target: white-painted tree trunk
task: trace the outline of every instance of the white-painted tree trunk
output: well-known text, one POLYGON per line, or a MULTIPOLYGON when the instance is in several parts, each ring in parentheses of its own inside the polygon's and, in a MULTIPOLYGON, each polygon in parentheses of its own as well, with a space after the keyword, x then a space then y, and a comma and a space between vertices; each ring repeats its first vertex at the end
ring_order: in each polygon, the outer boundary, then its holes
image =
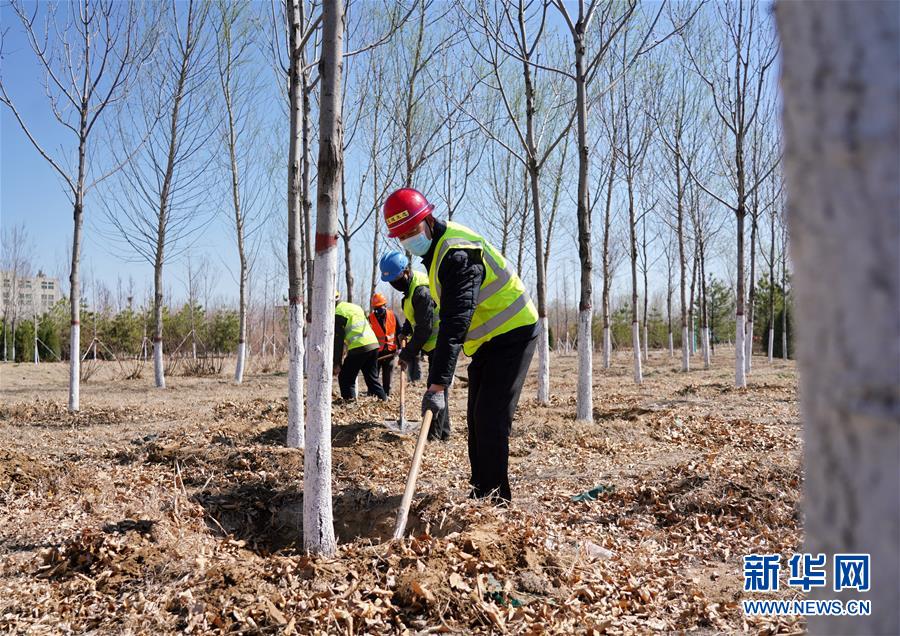
POLYGON ((735 355, 735 386, 738 388, 746 388, 746 382, 745 350, 744 339, 744 318, 743 314, 737 314, 736 318, 735 341, 734 345, 735 355))
POLYGON ((243 339, 238 342, 236 365, 234 379, 235 383, 240 384, 242 383, 245 365, 246 353, 246 343, 243 339))
POLYGON ((578 365, 577 402, 577 420, 582 421, 593 421, 592 370, 592 314, 591 309, 579 310, 578 323, 578 365))
POLYGON ((632 326, 633 369, 634 382, 639 385, 642 384, 643 377, 642 377, 641 354, 640 331, 639 324, 633 321, 632 326))
POLYGON ((153 354, 154 366, 155 386, 158 388, 165 388, 164 366, 163 353, 163 344, 161 340, 155 340, 153 343, 153 354))
POLYGON ((752 368, 753 331, 753 322, 751 321, 746 322, 747 327, 745 337, 746 352, 745 354, 746 370, 748 375, 752 368))
POLYGON ((288 416, 287 447, 292 448, 304 448, 304 414, 303 391, 303 363, 304 353, 303 330, 303 303, 296 302, 289 305, 289 331, 288 335, 289 357, 288 380, 288 416))
POLYGON ((69 390, 68 411, 73 412, 80 410, 80 363, 81 359, 80 348, 80 325, 76 323, 71 325, 70 330, 70 349, 69 382, 69 390))
POLYGON ((643 329, 643 334, 644 360, 649 361, 648 329, 646 324, 643 329))
POLYGON ((537 398, 539 403, 543 405, 548 405, 550 401, 550 375, 549 352, 549 341, 548 322, 546 317, 539 318, 538 361, 538 385, 537 398))
POLYGON ((673 334, 670 330, 668 333, 668 341, 669 353, 671 358, 674 358, 674 341, 673 334))
POLYGON ((318 164, 317 211, 312 305, 316 313, 310 329, 306 445, 304 451, 304 499, 303 522, 304 548, 311 553, 332 556, 336 550, 332 511, 331 412, 334 321, 334 295, 337 271, 337 221, 343 163, 342 110, 343 4, 341 0, 332 0, 322 5, 322 45, 319 65, 320 71, 319 147, 318 164))
POLYGON ((331 467, 331 423, 332 369, 334 326, 334 294, 337 272, 337 245, 323 251, 317 251, 314 264, 313 306, 318 308, 316 317, 310 325, 309 371, 307 389, 308 402, 304 462, 304 546, 309 551, 322 554, 333 554, 336 548, 333 526, 331 467))
POLYGON ((711 354, 710 347, 709 331, 708 327, 702 329, 702 335, 701 333, 704 364, 704 369, 710 369, 710 358, 711 354))
POLYGON ((690 370, 690 351, 688 327, 686 325, 682 327, 682 371, 686 372, 690 370))
POLYGON ((804 552, 827 554, 831 567, 835 552, 871 554, 871 589, 861 594, 854 590, 834 592, 829 570, 829 586, 811 590, 811 599, 865 599, 871 601, 871 616, 807 618, 810 634, 900 634, 900 481, 897 462, 900 457, 900 237, 900 52, 900 3, 779 2, 776 12, 783 50, 782 74, 784 150, 796 317, 796 356, 798 361, 804 444, 804 552))
POLYGON ((303 68, 305 64, 305 47, 301 46, 302 36, 306 21, 305 4, 302 0, 287 0, 288 37, 290 57, 288 74, 289 90, 289 126, 287 203, 288 221, 287 257, 289 310, 288 325, 288 425, 286 444, 288 448, 303 448, 305 444, 304 397, 303 383, 306 360, 304 348, 304 274, 302 202, 302 164, 304 164, 303 135, 308 114, 303 107, 303 68))
POLYGON ((774 328, 770 327, 768 339, 768 359, 769 363, 773 363, 774 345, 774 328))
POLYGON ((605 370, 611 368, 611 330, 609 326, 604 327, 603 336, 603 366, 605 370))

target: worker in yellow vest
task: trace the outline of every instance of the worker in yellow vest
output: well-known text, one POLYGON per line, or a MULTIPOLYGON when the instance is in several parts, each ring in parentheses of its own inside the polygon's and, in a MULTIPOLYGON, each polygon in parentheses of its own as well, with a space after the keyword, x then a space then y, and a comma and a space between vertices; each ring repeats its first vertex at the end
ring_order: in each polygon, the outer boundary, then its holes
POLYGON ((536 344, 538 314, 522 282, 499 251, 477 233, 461 225, 436 219, 432 213, 434 208, 420 192, 410 188, 403 188, 391 194, 384 203, 383 212, 390 237, 398 239, 407 251, 421 257, 428 272, 429 288, 439 311, 440 324, 428 374, 428 387, 422 401, 422 411, 440 412, 446 405, 444 390, 451 384, 460 348, 472 359, 468 369, 469 388, 467 409, 471 496, 507 502, 512 498, 508 475, 509 438, 515 411, 536 344))
POLYGON ((355 384, 358 373, 362 371, 369 395, 386 401, 386 395, 378 376, 378 358, 379 342, 371 327, 364 311, 360 306, 347 302, 342 302, 336 296, 334 348, 334 373, 338 375, 338 380, 341 396, 345 400, 356 399, 355 384), (341 361, 346 346, 346 356, 341 361))
POLYGON ((397 324, 394 312, 386 306, 388 302, 382 293, 375 293, 372 298, 371 303, 372 310, 369 315, 370 325, 378 340, 379 345, 378 356, 378 366, 381 377, 381 382, 385 392, 389 396, 391 392, 391 382, 394 365, 394 359, 397 353, 397 324))
MULTIPOLYGON (((439 323, 438 313, 430 292, 427 275, 419 271, 410 271, 407 257, 401 251, 392 251, 380 259, 381 280, 390 284, 394 289, 403 294, 402 307, 406 320, 400 333, 409 339, 399 354, 399 363, 403 371, 415 364, 421 352, 430 360, 437 342, 439 323)), ((428 437, 430 441, 449 441, 451 428, 448 404, 448 394, 445 388, 445 408, 435 417, 428 437)))

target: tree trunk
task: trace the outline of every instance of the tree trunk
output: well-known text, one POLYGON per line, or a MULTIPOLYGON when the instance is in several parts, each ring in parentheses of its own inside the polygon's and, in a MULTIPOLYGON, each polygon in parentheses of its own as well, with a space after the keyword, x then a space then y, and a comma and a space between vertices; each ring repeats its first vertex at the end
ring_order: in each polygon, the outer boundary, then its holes
POLYGON ((643 284, 643 333, 644 361, 648 363, 649 359, 648 326, 648 273, 649 265, 647 253, 646 220, 646 216, 642 222, 642 242, 643 264, 642 270, 643 284))
POLYGON ((637 249, 636 220, 634 198, 634 171, 632 145, 630 107, 628 92, 628 82, 622 82, 623 98, 623 105, 625 117, 626 181, 628 200, 630 243, 631 286, 632 290, 631 301, 632 342, 633 358, 633 377, 636 384, 642 384, 641 352, 638 313, 637 249))
POLYGON ((336 549, 332 512, 331 455, 331 407, 334 322, 334 294, 337 265, 337 216, 343 167, 342 102, 343 4, 341 0, 333 0, 323 4, 322 48, 320 64, 319 156, 318 161, 316 247, 313 305, 316 309, 316 319, 311 324, 310 345, 307 435, 304 457, 304 509, 303 522, 304 548, 311 553, 332 556, 336 549))
POLYGON ((593 421, 592 368, 593 343, 592 338, 592 263, 591 222, 588 195, 589 150, 587 136, 587 113, 585 53, 584 33, 585 27, 583 21, 579 20, 573 33, 576 67, 576 111, 579 161, 577 210, 579 255, 581 267, 578 330, 578 373, 576 419, 580 421, 593 421))
MULTIPOLYGON (((611 144, 609 174, 604 215, 603 248, 603 261, 602 265, 603 271, 602 298, 603 325, 604 329, 603 336, 603 368, 608 370, 611 366, 611 338, 610 293, 611 281, 609 248, 611 227, 611 211, 615 171, 617 163, 616 151, 617 145, 617 126, 613 124, 613 134, 611 144)), ((611 96, 610 100, 612 104, 612 91, 610 91, 611 96)))
MULTIPOLYGON (((900 302, 900 153, 900 73, 900 3, 781 2, 776 9, 783 50, 785 160, 796 307, 797 349, 804 434, 804 469, 805 553, 863 553, 871 556, 871 589, 861 596, 871 601, 871 616, 807 618, 811 634, 899 634, 900 630, 900 501, 898 494, 898 458, 900 454, 900 302), (846 342, 848 332, 853 334, 853 346, 834 346, 846 342), (865 329, 859 329, 859 316, 865 316, 865 329)), ((812 598, 860 598, 858 591, 834 592, 831 585, 811 591, 812 598)))
POLYGON ((776 214, 774 206, 771 212, 771 226, 770 228, 771 234, 769 268, 769 322, 768 345, 768 360, 770 364, 773 362, 774 344, 775 301, 775 286, 774 277, 775 257, 775 220, 776 214))
POLYGON ((302 448, 304 444, 303 357, 304 344, 303 339, 303 283, 302 274, 304 266, 303 247, 301 243, 302 220, 301 205, 301 168, 303 161, 302 121, 303 115, 303 85, 302 70, 304 63, 303 51, 299 45, 305 25, 304 0, 287 0, 287 9, 289 24, 289 106, 290 126, 289 130, 287 202, 288 224, 287 254, 289 314, 288 319, 288 424, 286 445, 290 448, 302 448))
MULTIPOLYGON (((544 249, 542 232, 543 228, 543 217, 540 193, 540 168, 537 162, 537 152, 534 128, 535 107, 534 102, 534 90, 531 78, 531 69, 527 61, 523 61, 523 72, 526 106, 527 173, 529 180, 533 216, 537 297, 537 307, 539 319, 537 390, 538 404, 549 405, 550 393, 549 333, 547 315, 544 249)), ((520 27, 524 33, 524 25, 520 11, 520 27)), ((526 210, 528 206, 526 197, 526 210)))
POLYGON ((746 341, 746 369, 748 374, 752 368, 752 358, 754 327, 755 295, 756 291, 755 285, 756 245, 758 222, 758 208, 757 197, 754 197, 754 208, 751 219, 750 263, 749 293, 748 297, 746 341))
POLYGON ((746 388, 745 338, 744 285, 744 223, 746 214, 742 203, 740 203, 736 213, 737 221, 737 259, 736 306, 735 315, 736 319, 734 348, 735 352, 735 387, 740 388, 746 388))
POLYGON ((80 113, 80 132, 78 173, 73 214, 74 220, 71 268, 70 275, 70 367, 68 411, 73 412, 80 410, 80 308, 81 300, 79 271, 80 257, 81 234, 83 222, 83 207, 86 171, 87 121, 88 112, 83 106, 80 113))
POLYGON ((680 118, 675 143, 675 165, 677 193, 677 233, 679 256, 680 298, 682 333, 682 371, 686 372, 690 371, 690 344, 688 340, 688 314, 686 282, 686 262, 684 234, 684 208, 682 182, 680 167, 681 167, 680 146, 680 118))
POLYGON ((702 355, 704 362, 704 369, 710 369, 711 346, 709 334, 709 319, 707 303, 707 293, 705 271, 705 249, 702 231, 698 232, 699 272, 700 317, 702 355))
POLYGON ((787 237, 785 228, 782 238, 782 300, 783 304, 782 319, 782 358, 786 361, 789 357, 787 343, 788 313, 787 274, 787 237))
POLYGON ((344 268, 346 291, 346 300, 351 303, 354 302, 353 289, 355 281, 353 273, 351 247, 350 242, 351 238, 350 233, 350 222, 345 189, 344 176, 345 175, 341 174, 340 182, 341 192, 341 207, 343 218, 343 234, 342 232, 343 244, 344 268))

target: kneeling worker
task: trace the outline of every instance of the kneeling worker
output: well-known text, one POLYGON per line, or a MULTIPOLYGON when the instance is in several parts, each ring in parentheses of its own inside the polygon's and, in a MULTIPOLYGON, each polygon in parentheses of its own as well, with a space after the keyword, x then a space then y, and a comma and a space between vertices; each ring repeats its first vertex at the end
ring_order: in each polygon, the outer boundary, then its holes
POLYGON ((338 376, 338 381, 342 398, 347 400, 356 399, 355 384, 358 373, 362 371, 369 395, 386 401, 386 395, 378 377, 378 355, 379 345, 378 340, 371 328, 363 309, 357 305, 347 302, 341 302, 336 293, 334 349, 334 371, 338 376), (348 353, 341 364, 341 359, 345 344, 348 353))
POLYGON ((397 348, 396 335, 396 318, 394 312, 386 307, 387 303, 385 296, 380 293, 374 293, 371 303, 372 310, 369 316, 370 325, 378 340, 379 345, 378 356, 378 367, 380 371, 382 385, 387 396, 391 395, 391 382, 397 348))
POLYGON ((439 310, 440 323, 437 340, 431 359, 427 388, 421 409, 438 413, 445 407, 444 391, 452 380, 460 348, 472 358, 468 371, 468 450, 471 468, 471 496, 509 501, 511 497, 508 475, 509 438, 513 417, 536 344, 538 314, 521 280, 509 266, 504 256, 480 235, 458 223, 438 221, 432 214, 434 208, 419 191, 405 187, 393 193, 384 202, 383 211, 390 237, 399 239, 405 249, 421 258, 427 270, 430 290, 439 310))
MULTIPOLYGON (((402 252, 395 251, 387 254, 380 260, 381 279, 403 294, 402 308, 406 321, 403 327, 403 333, 410 338, 399 354, 399 363, 403 371, 416 363, 419 353, 424 352, 430 362, 437 341, 439 322, 435 304, 431 296, 427 275, 418 271, 409 271, 408 260, 402 252)), ((435 416, 429 435, 429 440, 449 441, 451 430, 447 389, 444 388, 445 408, 435 416)))

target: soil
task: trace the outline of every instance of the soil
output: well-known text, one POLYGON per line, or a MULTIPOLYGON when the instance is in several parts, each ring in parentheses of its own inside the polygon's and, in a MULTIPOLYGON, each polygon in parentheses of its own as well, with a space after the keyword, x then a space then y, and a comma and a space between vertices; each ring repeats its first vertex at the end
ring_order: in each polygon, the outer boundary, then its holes
MULTIPOLYGON (((151 376, 128 380, 114 363, 99 364, 82 388, 82 412, 66 413, 67 369, 63 364, 6 364, 0 372, 0 631, 16 633, 379 633, 568 632, 621 634, 666 631, 788 633, 804 629, 793 619, 746 619, 742 613, 742 556, 751 552, 790 553, 800 546, 800 424, 794 363, 755 357, 747 389, 733 389, 733 356, 720 348, 710 369, 680 373, 679 360, 662 351, 651 351, 642 387, 632 383, 629 351, 617 355, 611 370, 594 369, 594 422, 575 421, 576 355, 553 356, 550 406, 537 404, 533 364, 511 437, 510 470, 514 501, 508 508, 468 499, 464 381, 451 389, 452 440, 427 446, 404 541, 389 540, 416 440, 416 430, 398 433, 384 424, 397 417, 398 399, 335 404, 333 414, 333 510, 339 549, 335 558, 310 557, 302 548, 303 451, 285 448, 287 407, 285 363, 270 361, 246 374, 241 386, 227 376, 167 378, 167 390, 153 389, 151 376), (594 495, 575 502, 572 497, 593 489, 594 495)), ((407 415, 415 411, 421 386, 409 389, 407 415)))

